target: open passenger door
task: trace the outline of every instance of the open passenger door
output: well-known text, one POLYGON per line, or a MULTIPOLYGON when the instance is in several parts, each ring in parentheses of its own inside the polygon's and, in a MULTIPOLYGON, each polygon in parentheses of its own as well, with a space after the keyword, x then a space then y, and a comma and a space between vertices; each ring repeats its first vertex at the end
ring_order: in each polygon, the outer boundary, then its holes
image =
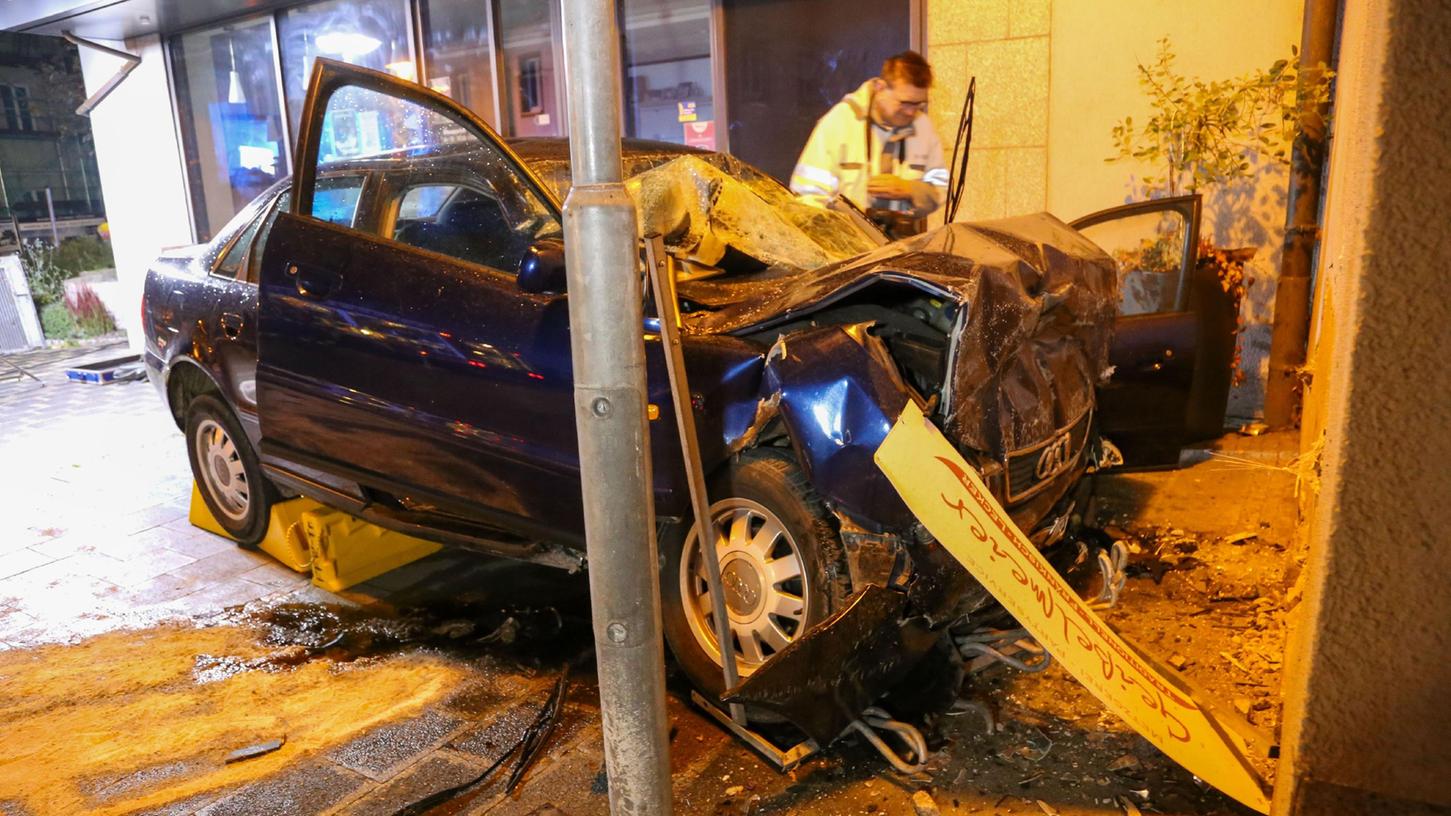
POLYGON ((1118 266, 1121 297, 1110 358, 1114 370, 1108 382, 1097 391, 1100 432, 1122 450, 1128 466, 1160 466, 1177 464, 1180 449, 1186 442, 1218 436, 1223 430, 1226 402, 1232 378, 1238 307, 1237 299, 1223 288, 1214 269, 1197 264, 1201 198, 1193 195, 1135 203, 1104 210, 1073 221, 1071 225, 1108 252, 1118 266))

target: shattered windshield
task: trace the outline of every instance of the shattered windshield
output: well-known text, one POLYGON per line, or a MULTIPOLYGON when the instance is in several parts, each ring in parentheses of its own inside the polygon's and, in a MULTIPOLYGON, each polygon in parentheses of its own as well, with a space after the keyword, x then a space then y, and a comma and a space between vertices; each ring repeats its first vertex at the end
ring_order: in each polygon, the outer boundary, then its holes
MULTIPOLYGON (((710 153, 679 155, 662 163, 660 154, 627 155, 625 159, 626 185, 637 206, 641 235, 661 234, 670 254, 695 264, 734 273, 748 273, 771 267, 811 269, 858 255, 882 244, 882 238, 844 212, 828 210, 800 201, 778 182, 729 155, 710 153)), ((569 190, 568 168, 563 161, 536 162, 535 168, 563 201, 569 190)))

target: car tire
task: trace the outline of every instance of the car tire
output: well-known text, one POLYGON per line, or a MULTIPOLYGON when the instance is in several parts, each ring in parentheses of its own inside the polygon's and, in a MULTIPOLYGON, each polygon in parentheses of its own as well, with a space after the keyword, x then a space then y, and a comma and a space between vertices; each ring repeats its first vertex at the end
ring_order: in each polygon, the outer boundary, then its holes
POLYGON ((235 415, 217 395, 204 394, 194 398, 187 407, 185 418, 186 447, 195 482, 203 500, 215 520, 242 548, 255 549, 267 532, 271 507, 276 499, 275 489, 263 474, 258 457, 235 415))
MULTIPOLYGON (((762 447, 742 454, 714 477, 708 491, 717 525, 732 532, 738 519, 743 519, 753 547, 743 547, 726 532, 723 579, 737 579, 727 593, 740 674, 745 676, 755 669, 754 657, 768 658, 780 649, 780 634, 789 642, 842 607, 852 591, 841 543, 828 513, 788 450, 762 447), (772 536, 766 527, 778 523, 782 533, 769 544, 757 544, 772 536), (791 595, 805 602, 799 615, 790 614, 791 595), (767 574, 789 576, 780 581, 765 581, 767 574), (798 565, 774 563, 782 559, 797 558, 798 565), (799 566, 799 577, 790 577, 799 566)), ((714 700, 725 690, 712 612, 690 611, 711 609, 693 523, 688 522, 667 527, 660 539, 663 555, 661 590, 664 633, 675 659, 692 684, 714 700)), ((753 711, 754 720, 773 719, 753 711)))

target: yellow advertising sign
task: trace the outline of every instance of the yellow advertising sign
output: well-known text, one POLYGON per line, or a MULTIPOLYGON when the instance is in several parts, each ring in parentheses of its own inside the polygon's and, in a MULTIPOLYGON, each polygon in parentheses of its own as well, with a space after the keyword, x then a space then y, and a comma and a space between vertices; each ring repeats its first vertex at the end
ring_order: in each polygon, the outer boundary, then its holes
POLYGON ((1267 814, 1269 806, 1264 783, 1219 723, 1182 685, 1153 666, 1090 609, 1009 518, 977 474, 914 404, 910 402, 874 457, 878 465, 929 532, 1039 641, 1054 658, 1113 712, 1188 771, 1251 808, 1267 814))

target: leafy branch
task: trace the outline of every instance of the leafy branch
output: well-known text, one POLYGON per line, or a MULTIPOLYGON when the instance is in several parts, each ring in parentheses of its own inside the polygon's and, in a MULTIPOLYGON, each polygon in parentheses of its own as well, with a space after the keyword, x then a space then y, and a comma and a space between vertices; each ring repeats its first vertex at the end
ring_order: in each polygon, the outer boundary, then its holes
POLYGON ((1151 190, 1166 190, 1169 196, 1251 176, 1251 158, 1256 155, 1287 164, 1293 142, 1299 132, 1302 100, 1318 110, 1328 101, 1331 72, 1322 62, 1302 70, 1297 47, 1291 46, 1291 58, 1278 60, 1266 70, 1259 69, 1232 79, 1207 81, 1187 78, 1174 69, 1175 55, 1169 39, 1159 39, 1157 55, 1150 65, 1138 64, 1139 83, 1150 102, 1154 114, 1139 127, 1127 116, 1111 129, 1117 153, 1105 161, 1136 160, 1156 166, 1161 173, 1142 179, 1151 190))

